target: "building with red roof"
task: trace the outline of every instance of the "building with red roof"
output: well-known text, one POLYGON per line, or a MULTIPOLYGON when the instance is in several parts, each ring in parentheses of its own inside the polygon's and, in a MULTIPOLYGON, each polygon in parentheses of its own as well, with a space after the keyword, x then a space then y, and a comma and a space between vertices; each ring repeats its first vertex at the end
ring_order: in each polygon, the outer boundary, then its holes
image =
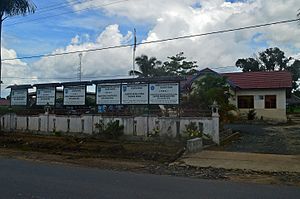
POLYGON ((204 75, 209 74, 217 75, 226 77, 231 89, 231 93, 233 97, 231 97, 230 102, 237 107, 241 115, 246 115, 250 110, 254 109, 256 113, 256 117, 263 119, 270 119, 274 120, 287 121, 286 110, 287 94, 292 88, 292 76, 290 72, 286 71, 272 71, 250 72, 246 72, 224 73, 220 74, 210 69, 206 68, 206 69, 200 71, 195 75, 186 83, 185 87, 189 87, 191 88, 194 81, 204 75))

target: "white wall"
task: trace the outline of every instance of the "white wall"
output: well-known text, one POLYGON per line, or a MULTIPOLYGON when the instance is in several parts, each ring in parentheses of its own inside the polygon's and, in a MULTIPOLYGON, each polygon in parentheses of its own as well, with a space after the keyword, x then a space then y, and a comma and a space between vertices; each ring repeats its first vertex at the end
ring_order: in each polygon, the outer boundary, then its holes
POLYGON ((211 136, 215 142, 219 144, 219 117, 214 117, 200 118, 196 117, 190 118, 186 117, 182 118, 172 117, 110 117, 104 117, 97 115, 69 116, 59 116, 42 114, 38 116, 18 116, 14 114, 7 114, 1 117, 1 129, 5 131, 15 130, 22 131, 36 131, 47 133, 58 132, 78 134, 77 133, 91 134, 96 133, 95 124, 102 120, 106 124, 111 121, 119 120, 120 124, 124 126, 124 134, 131 136, 148 136, 148 134, 153 134, 155 128, 159 128, 159 136, 164 136, 175 137, 183 134, 186 129, 185 126, 191 122, 195 122, 199 126, 203 126, 203 133, 211 136), (27 117, 28 119, 28 130, 27 127, 27 117), (69 128, 67 127, 69 122, 69 128))
MULTIPOLYGON (((240 90, 236 91, 234 99, 231 99, 230 102, 231 103, 237 107, 238 107, 238 96, 241 96, 250 95, 254 96, 254 108, 256 112, 256 116, 259 118, 263 117, 265 119, 277 120, 281 121, 285 121, 287 120, 286 115, 286 90, 284 89, 261 89, 257 90, 240 90), (265 109, 265 96, 263 100, 261 100, 257 97, 261 95, 263 96, 268 95, 276 95, 276 109, 265 109)), ((242 115, 244 115, 248 113, 249 109, 239 109, 242 115)))

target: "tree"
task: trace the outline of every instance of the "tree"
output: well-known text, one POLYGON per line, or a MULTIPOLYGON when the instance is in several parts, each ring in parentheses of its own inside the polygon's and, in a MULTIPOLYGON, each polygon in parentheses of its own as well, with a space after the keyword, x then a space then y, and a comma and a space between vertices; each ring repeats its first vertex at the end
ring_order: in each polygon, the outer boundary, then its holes
POLYGON ((218 76, 214 75, 206 75, 195 82, 190 96, 189 105, 192 107, 198 107, 196 108, 207 110, 212 103, 216 100, 218 104, 222 105, 228 103, 228 99, 229 97, 227 93, 228 93, 228 85, 225 77, 218 76))
POLYGON ((289 61, 289 59, 285 57, 284 52, 279 49, 280 48, 274 47, 276 48, 269 48, 262 52, 259 52, 259 59, 261 67, 261 70, 268 71, 273 71, 278 70, 280 71, 285 70, 289 61))
POLYGON ((293 60, 293 62, 289 67, 288 65, 287 69, 290 73, 291 71, 293 83, 293 87, 295 90, 299 87, 298 86, 297 82, 300 77, 300 60, 293 60))
POLYGON ((243 72, 250 72, 261 71, 260 65, 258 61, 256 59, 252 58, 248 58, 244 59, 240 59, 236 62, 236 66, 243 69, 243 72))
POLYGON ((196 61, 186 61, 186 57, 183 56, 184 52, 180 52, 174 56, 168 57, 169 61, 164 62, 162 66, 162 62, 153 57, 148 58, 148 56, 146 55, 142 55, 139 57, 135 58, 136 63, 139 67, 139 71, 132 71, 134 70, 129 71, 129 75, 137 74, 138 76, 143 77, 164 76, 174 76, 187 75, 191 75, 195 73, 197 65, 196 66, 196 61))
POLYGON ((231 95, 229 91, 229 87, 226 78, 222 76, 214 75, 206 75, 195 82, 190 95, 187 100, 187 101, 184 105, 185 107, 190 108, 202 110, 208 110, 215 100, 217 102, 220 107, 220 112, 221 120, 229 119, 229 111, 237 109, 234 106, 229 103, 229 99, 231 95))
MULTIPOLYGON (((2 32, 2 27, 3 21, 9 17, 15 16, 18 15, 25 15, 28 13, 34 13, 36 8, 35 4, 33 3, 29 0, 1 0, 0 3, 0 46, 2 50, 1 40, 2 32)), ((0 99, 1 97, 1 91, 2 77, 1 79, 2 71, 1 51, 0 54, 0 99)))
POLYGON ((133 75, 135 74, 139 76, 140 77, 152 77, 157 75, 158 73, 157 74, 158 69, 156 68, 161 65, 161 61, 157 60, 157 58, 153 57, 148 58, 148 56, 146 55, 141 55, 135 59, 135 61, 139 68, 139 71, 132 71, 134 70, 129 71, 129 75, 133 75))
POLYGON ((288 71, 292 73, 293 83, 293 89, 297 89, 298 87, 297 82, 300 77, 300 61, 291 57, 289 58, 286 57, 284 52, 282 51, 277 47, 273 48, 269 48, 264 51, 258 53, 258 57, 254 58, 238 59, 236 63, 236 67, 242 68, 243 72, 264 71, 284 71, 284 70, 288 71))
POLYGON ((297 96, 298 97, 300 97, 300 90, 296 90, 293 94, 297 96))
POLYGON ((197 68, 196 61, 185 61, 186 59, 187 58, 183 56, 184 54, 182 51, 174 56, 168 57, 169 61, 164 62, 163 67, 162 65, 163 72, 164 70, 166 74, 170 76, 189 75, 191 75, 195 73, 197 68))

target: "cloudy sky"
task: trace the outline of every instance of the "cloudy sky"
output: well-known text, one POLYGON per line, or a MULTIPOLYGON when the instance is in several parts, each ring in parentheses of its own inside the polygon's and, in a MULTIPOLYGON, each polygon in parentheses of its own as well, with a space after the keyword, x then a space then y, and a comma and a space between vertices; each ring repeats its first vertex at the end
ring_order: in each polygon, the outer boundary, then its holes
MULTIPOLYGON (((133 29, 137 28, 137 42, 150 41, 186 35, 203 33, 220 30, 296 18, 297 11, 300 7, 300 0, 163 0, 55 0, 41 1, 33 0, 37 7, 36 13, 29 16, 8 18, 4 23, 3 28, 2 49, 3 59, 35 55, 66 52, 80 50, 106 47, 133 43, 133 29)), ((168 57, 183 51, 188 59, 197 61, 199 69, 214 68, 218 71, 233 71, 236 60, 240 58, 252 56, 259 51, 276 46, 283 50, 287 56, 300 57, 300 23, 291 23, 250 30, 179 40, 163 43, 138 46, 137 55, 145 54, 149 56, 154 56, 163 61, 168 57)), ((79 58, 78 54, 9 61, 3 61, 3 87, 14 84, 76 81, 79 58)), ((84 53, 82 58, 83 78, 87 80, 126 76, 132 65, 132 48, 123 48, 84 53)), ((7 90, 2 96, 8 94, 7 90)))

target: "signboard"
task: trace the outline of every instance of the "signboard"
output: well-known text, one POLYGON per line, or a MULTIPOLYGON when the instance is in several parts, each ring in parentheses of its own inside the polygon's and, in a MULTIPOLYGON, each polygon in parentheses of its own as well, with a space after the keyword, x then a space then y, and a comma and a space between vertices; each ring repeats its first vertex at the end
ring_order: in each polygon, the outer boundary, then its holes
POLYGON ((157 104, 161 105, 170 104, 179 104, 179 83, 159 83, 155 84, 150 84, 149 87, 150 88, 149 95, 149 103, 152 104, 157 104))
POLYGON ((120 84, 109 84, 111 85, 105 84, 98 84, 97 87, 97 98, 96 100, 97 104, 104 105, 115 105, 120 104, 121 91, 121 87, 120 84))
POLYGON ((148 84, 133 84, 131 85, 122 85, 122 104, 148 104, 148 84))
POLYGON ((81 85, 79 86, 66 86, 64 89, 64 99, 63 104, 66 105, 85 105, 86 85, 81 85))
POLYGON ((28 89, 12 89, 11 92, 11 105, 14 106, 25 106, 27 105, 28 89))
POLYGON ((55 104, 55 92, 56 88, 54 87, 50 87, 46 88, 46 87, 44 88, 37 88, 36 104, 39 105, 43 106, 49 104, 47 105, 51 105, 54 106, 55 104))

